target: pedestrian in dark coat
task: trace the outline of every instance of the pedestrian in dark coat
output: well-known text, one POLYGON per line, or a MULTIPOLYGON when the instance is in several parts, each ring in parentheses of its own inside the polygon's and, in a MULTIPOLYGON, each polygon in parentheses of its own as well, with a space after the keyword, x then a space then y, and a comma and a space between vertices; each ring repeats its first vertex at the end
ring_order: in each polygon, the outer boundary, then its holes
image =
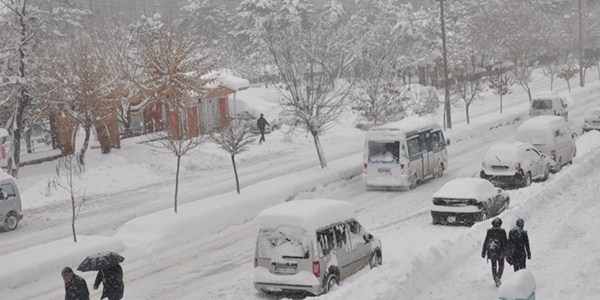
POLYGON ((103 290, 102 295, 100 299, 108 298, 108 300, 117 300, 122 299, 124 293, 123 272, 121 266, 118 264, 114 265, 114 266, 98 271, 93 288, 97 289, 102 282, 103 286, 103 290))
POLYGON ((524 220, 520 218, 516 222, 516 226, 510 230, 508 238, 508 254, 507 261, 513 265, 515 272, 521 269, 526 269, 526 259, 531 259, 530 245, 529 244, 528 234, 526 230, 524 230, 524 220))
POLYGON ((266 142, 265 137, 265 129, 269 124, 264 117, 262 113, 261 113, 259 118, 257 121, 257 126, 260 132, 261 136, 259 140, 259 144, 263 143, 261 142, 266 142))
POLYGON ((483 245, 481 257, 491 260, 492 275, 496 286, 500 286, 504 267, 504 260, 506 255, 507 239, 506 231, 501 226, 503 221, 499 218, 495 218, 492 222, 492 228, 488 229, 486 235, 483 245))
POLYGON ((65 286, 65 300, 90 300, 89 292, 86 281, 81 277, 75 274, 70 267, 66 267, 61 271, 61 275, 63 278, 65 286))

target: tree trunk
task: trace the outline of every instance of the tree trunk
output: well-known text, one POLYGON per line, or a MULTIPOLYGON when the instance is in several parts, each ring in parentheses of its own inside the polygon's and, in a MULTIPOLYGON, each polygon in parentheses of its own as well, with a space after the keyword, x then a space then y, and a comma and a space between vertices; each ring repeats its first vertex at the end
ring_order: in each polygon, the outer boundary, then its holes
POLYGON ((175 182, 174 203, 174 212, 177 213, 178 195, 178 186, 179 180, 180 166, 181 156, 179 155, 178 154, 177 159, 176 175, 175 182))
POLYGON ((503 111, 503 96, 500 92, 500 112, 502 115, 503 111))
POLYGON ((467 124, 470 124, 469 111, 469 105, 466 105, 465 108, 466 114, 467 124))
POLYGON ((325 168, 327 167, 327 163, 323 152, 322 149, 318 134, 315 132, 311 132, 316 148, 317 153, 321 167, 321 168, 325 168))
POLYGON ((232 161, 233 167, 236 183, 236 185, 237 193, 240 194, 240 186, 238 176, 235 160, 234 155, 231 155, 231 159, 232 161))
POLYGON ((530 90, 529 86, 528 85, 526 90, 528 94, 530 104, 532 101, 531 88, 530 90))
POLYGON ((85 155, 85 154, 89 146, 89 142, 91 134, 91 127, 89 123, 85 123, 84 126, 85 133, 84 142, 80 151, 78 159, 81 166, 85 166, 85 161, 84 163, 85 155))
POLYGON ((568 91, 571 92, 570 80, 566 80, 568 85, 568 91))
MULTIPOLYGON (((71 224, 73 237, 75 243, 77 243, 76 229, 75 228, 76 212, 75 199, 72 191, 71 192, 72 211, 72 220, 71 224)), ((72 187, 71 189, 72 190, 72 187)))
POLYGON ((550 78, 551 82, 550 80, 551 90, 552 92, 553 90, 553 81, 554 79, 552 75, 550 78))

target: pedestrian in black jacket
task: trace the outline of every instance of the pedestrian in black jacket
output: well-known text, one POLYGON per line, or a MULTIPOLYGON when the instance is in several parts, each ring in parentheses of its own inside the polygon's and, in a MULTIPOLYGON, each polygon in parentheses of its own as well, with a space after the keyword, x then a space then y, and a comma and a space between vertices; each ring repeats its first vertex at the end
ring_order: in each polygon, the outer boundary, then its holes
POLYGON ((524 220, 520 218, 516 220, 516 226, 509 231, 508 242, 508 252, 507 261, 513 265, 515 272, 521 269, 526 268, 526 259, 531 259, 530 245, 529 244, 528 234, 526 230, 524 230, 524 220))
POLYGON ((66 267, 61 271, 61 275, 63 278, 65 286, 65 300, 90 300, 89 292, 86 281, 81 277, 75 274, 70 267, 66 267))
POLYGON ((492 275, 496 286, 500 286, 504 267, 504 259, 506 255, 507 239, 506 231, 501 226, 503 221, 499 218, 495 218, 492 222, 492 228, 488 229, 486 235, 483 245, 481 257, 483 258, 487 257, 491 261, 492 275))
POLYGON ((260 132, 261 136, 259 140, 259 144, 260 144, 264 141, 266 141, 265 138, 265 129, 269 124, 264 117, 262 113, 261 112, 259 119, 257 119, 257 126, 260 132))
POLYGON ((122 299, 124 293, 123 272, 121 266, 118 264, 114 265, 114 266, 98 271, 93 288, 96 289, 99 287, 100 283, 103 283, 103 290, 102 295, 100 299, 108 298, 108 300, 117 300, 122 299))

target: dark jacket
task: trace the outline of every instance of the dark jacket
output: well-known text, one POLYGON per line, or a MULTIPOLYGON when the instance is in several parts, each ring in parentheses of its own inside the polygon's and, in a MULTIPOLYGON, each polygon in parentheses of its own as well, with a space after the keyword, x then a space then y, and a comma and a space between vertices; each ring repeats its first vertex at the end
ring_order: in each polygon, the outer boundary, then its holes
POLYGON ((103 290, 102 294, 101 299, 107 298, 110 300, 118 300, 122 298, 124 293, 123 272, 121 266, 118 264, 112 267, 98 271, 98 273, 95 280, 94 287, 98 287, 102 281, 103 285, 103 290))
POLYGON ((509 233, 508 241, 509 255, 511 256, 511 260, 515 261, 520 258, 526 258, 524 257, 530 258, 531 256, 528 234, 526 230, 516 227, 511 229, 509 233))
POLYGON ((486 256, 490 259, 498 259, 506 254, 507 244, 507 237, 506 232, 503 228, 497 227, 493 227, 488 230, 483 244, 482 253, 482 257, 486 256))
POLYGON ((73 279, 69 282, 65 282, 65 300, 90 300, 89 292, 86 281, 81 277, 77 275, 73 274, 73 279))
POLYGON ((266 125, 270 125, 269 124, 264 117, 260 117, 257 121, 257 126, 261 132, 265 130, 266 125))

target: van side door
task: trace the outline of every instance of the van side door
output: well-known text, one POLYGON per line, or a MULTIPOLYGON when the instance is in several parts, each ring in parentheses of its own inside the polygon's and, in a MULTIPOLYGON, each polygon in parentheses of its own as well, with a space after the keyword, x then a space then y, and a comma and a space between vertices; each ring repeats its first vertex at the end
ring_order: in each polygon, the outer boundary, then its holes
POLYGON ((409 176, 416 172, 417 179, 421 179, 423 176, 423 151, 420 144, 419 139, 419 135, 415 135, 407 138, 407 143, 409 155, 409 161, 410 165, 409 169, 409 176))
POLYGON ((365 239, 366 232, 362 226, 355 220, 350 220, 346 222, 349 229, 349 233, 350 241, 352 245, 353 265, 352 267, 353 273, 357 272, 368 264, 371 253, 371 247, 365 239))
POLYGON ((3 182, 0 186, 1 190, 0 195, 0 218, 5 218, 10 211, 14 211, 21 215, 21 205, 19 196, 15 186, 10 182, 3 182))
POLYGON ((433 160, 433 137, 430 131, 425 132, 419 132, 419 141, 421 145, 422 154, 423 162, 423 178, 433 173, 433 169, 434 165, 433 160))

